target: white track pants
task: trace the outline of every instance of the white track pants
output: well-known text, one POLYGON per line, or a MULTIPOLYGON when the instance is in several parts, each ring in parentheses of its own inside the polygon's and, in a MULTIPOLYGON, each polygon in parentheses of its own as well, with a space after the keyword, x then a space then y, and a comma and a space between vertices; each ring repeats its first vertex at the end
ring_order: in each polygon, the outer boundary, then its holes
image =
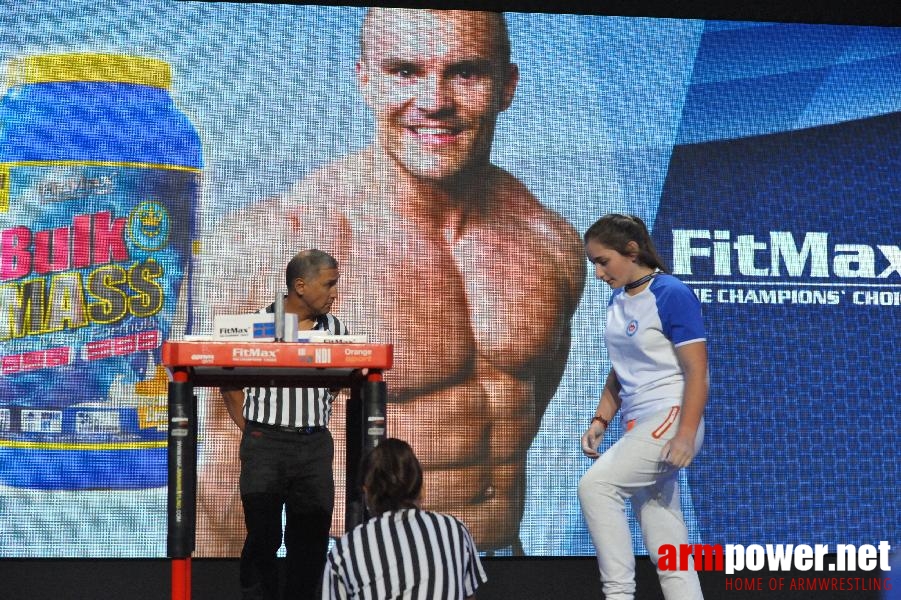
MULTIPOLYGON (((671 544, 677 549, 689 540, 680 505, 677 470, 660 458, 663 446, 676 432, 678 425, 678 412, 674 409, 667 409, 643 418, 634 424, 619 441, 602 454, 580 480, 578 492, 583 514, 596 550, 601 579, 606 600, 633 600, 635 591, 635 560, 625 510, 625 500, 631 498, 633 511, 637 518, 653 563, 657 564, 660 545, 671 544)), ((657 571, 666 600, 694 600, 703 598, 697 574, 692 568, 686 571, 657 571)), ((704 435, 704 425, 702 420, 696 438, 696 452, 700 450, 704 435)))

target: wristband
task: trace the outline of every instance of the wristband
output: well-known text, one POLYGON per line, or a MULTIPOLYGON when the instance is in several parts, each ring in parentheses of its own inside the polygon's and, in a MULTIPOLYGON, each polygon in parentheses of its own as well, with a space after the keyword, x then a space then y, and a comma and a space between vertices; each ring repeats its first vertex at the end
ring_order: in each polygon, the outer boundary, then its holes
POLYGON ((609 421, 606 419, 600 416, 594 416, 591 421, 590 425, 594 423, 596 421, 598 421, 602 423, 605 429, 610 427, 609 426, 609 421))

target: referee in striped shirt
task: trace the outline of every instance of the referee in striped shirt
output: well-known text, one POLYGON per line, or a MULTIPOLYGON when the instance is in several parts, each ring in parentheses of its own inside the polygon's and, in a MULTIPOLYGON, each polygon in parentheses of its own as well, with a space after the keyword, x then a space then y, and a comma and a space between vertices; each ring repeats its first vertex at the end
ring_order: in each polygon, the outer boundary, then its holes
MULTIPOLYGON (((240 489, 247 533, 240 560, 240 580, 243 600, 302 600, 315 598, 325 562, 334 501, 334 482, 332 468, 334 444, 327 426, 335 390, 320 388, 221 388, 222 394, 230 417, 243 432, 240 447, 240 489), (282 515, 285 510, 286 583, 284 595, 280 596, 276 554, 282 543, 282 515)), ((299 252, 286 266, 285 312, 298 315, 299 330, 326 330, 332 334, 347 335, 347 328, 329 312, 336 297, 339 274, 337 261, 327 253, 315 249, 299 252)), ((259 312, 274 311, 274 305, 259 312)))
POLYGON ((363 492, 368 509, 376 516, 345 534, 329 552, 323 577, 322 600, 352 599, 369 600, 407 599, 412 600, 461 600, 474 598, 477 587, 487 579, 470 533, 462 522, 450 515, 422 510, 418 507, 422 485, 422 468, 410 446, 402 440, 390 438, 385 440, 364 457, 361 467, 363 492))

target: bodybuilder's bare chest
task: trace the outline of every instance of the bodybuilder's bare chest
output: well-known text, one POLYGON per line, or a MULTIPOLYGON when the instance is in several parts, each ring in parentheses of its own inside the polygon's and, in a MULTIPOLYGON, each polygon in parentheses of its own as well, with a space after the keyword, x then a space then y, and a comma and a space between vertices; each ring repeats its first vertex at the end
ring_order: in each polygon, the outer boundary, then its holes
POLYGON ((369 235, 364 247, 359 244, 339 289, 343 305, 350 305, 366 329, 395 344, 395 351, 399 358, 407 357, 422 365, 436 364, 462 366, 478 357, 487 358, 495 367, 508 372, 515 371, 544 355, 558 342, 564 323, 558 270, 552 250, 525 239, 506 239, 499 235, 470 236, 449 244, 441 237, 395 232, 393 239, 369 235))

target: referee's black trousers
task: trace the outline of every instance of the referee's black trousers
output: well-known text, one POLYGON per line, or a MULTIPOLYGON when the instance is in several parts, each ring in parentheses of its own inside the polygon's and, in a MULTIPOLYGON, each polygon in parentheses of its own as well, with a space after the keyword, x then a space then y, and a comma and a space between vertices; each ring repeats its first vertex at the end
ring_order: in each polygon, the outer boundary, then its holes
POLYGON ((245 600, 304 600, 319 598, 319 588, 326 558, 333 506, 334 486, 332 469, 333 441, 327 429, 309 434, 280 431, 251 423, 245 429, 240 451, 242 467, 240 483, 247 535, 241 557, 240 576, 242 590, 245 600), (286 549, 284 594, 280 596, 276 554, 282 542, 282 514, 284 508, 285 518, 284 540, 286 549))

